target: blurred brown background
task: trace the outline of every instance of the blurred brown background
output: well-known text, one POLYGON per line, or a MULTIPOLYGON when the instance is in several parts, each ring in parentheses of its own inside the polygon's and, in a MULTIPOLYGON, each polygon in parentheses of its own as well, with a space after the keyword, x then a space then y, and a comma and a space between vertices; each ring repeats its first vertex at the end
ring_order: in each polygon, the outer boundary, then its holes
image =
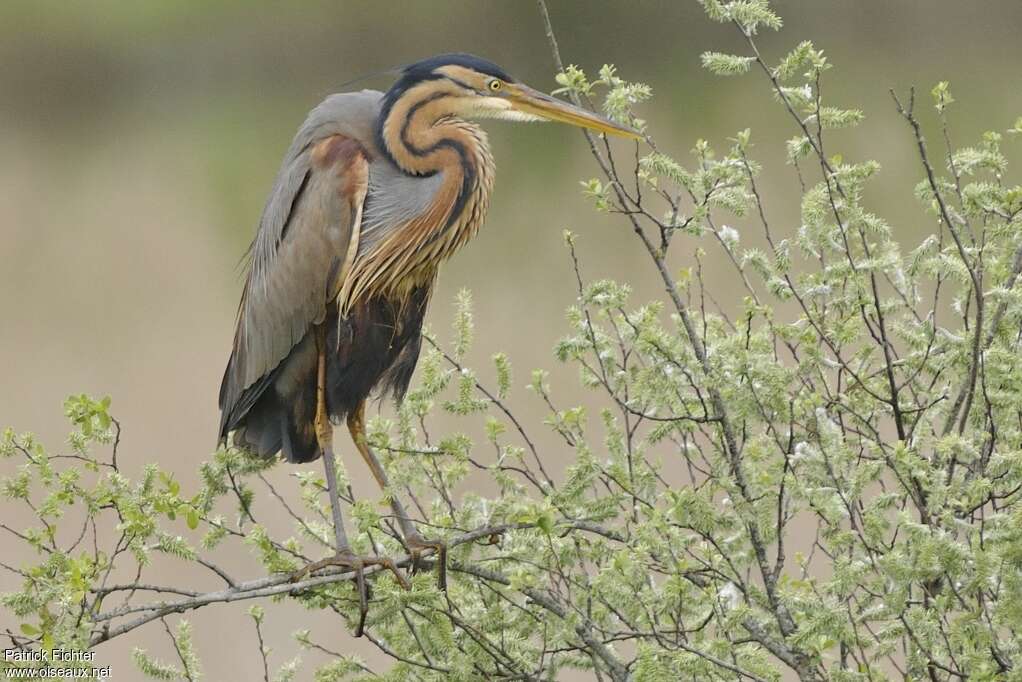
MULTIPOLYGON (((187 491, 195 482, 195 468, 213 448, 217 423, 216 393, 230 344, 240 283, 238 265, 283 152, 307 109, 351 79, 439 52, 464 50, 486 56, 541 90, 553 89, 553 64, 533 2, 242 2, 4 0, 0 10, 0 425, 35 431, 55 450, 67 435, 60 402, 70 391, 112 395, 114 412, 125 425, 122 460, 133 475, 151 460, 177 473, 187 491)), ((830 147, 850 160, 876 158, 884 167, 883 180, 873 185, 870 200, 910 248, 932 226, 910 195, 920 174, 914 148, 889 99, 888 88, 920 87, 924 121, 933 123, 928 92, 936 80, 949 79, 959 104, 951 112, 956 142, 971 142, 986 128, 1005 130, 1021 115, 1022 5, 1017 0, 789 1, 775 3, 787 23, 782 33, 761 35, 760 48, 774 62, 801 39, 812 38, 837 66, 824 83, 832 104, 863 108, 868 118, 860 129, 834 133, 830 147)), ((560 235, 567 226, 581 235, 580 250, 586 275, 631 281, 639 301, 659 294, 642 248, 622 223, 591 211, 577 183, 597 172, 578 131, 556 126, 488 125, 499 169, 495 198, 485 230, 443 271, 429 320, 434 330, 448 330, 456 290, 471 287, 477 307, 474 364, 483 366, 497 349, 511 354, 519 388, 535 366, 554 369, 553 385, 565 404, 593 399, 578 389, 574 371, 557 368, 549 350, 564 330, 563 310, 575 300, 573 277, 560 235)), ((740 50, 733 28, 706 22, 696 2, 549 1, 564 58, 593 72, 605 61, 618 65, 622 77, 650 82, 657 98, 641 109, 661 147, 682 158, 700 136, 723 148, 733 132, 751 125, 774 229, 787 234, 798 226, 797 182, 783 159, 783 142, 794 134, 792 124, 771 100, 762 76, 716 79, 698 67, 702 50, 740 50)), ((243 606, 214 606, 192 615, 208 680, 247 679, 262 672, 243 606)), ((173 655, 156 623, 100 649, 98 662, 113 664, 117 680, 137 679, 128 654, 139 643, 168 660, 173 655)), ((270 606, 271 663, 279 664, 296 653, 287 633, 325 620, 293 606, 270 606)), ((384 665, 367 642, 352 643, 337 625, 314 631, 318 640, 384 665)), ((723 259, 707 270, 722 303, 741 299, 723 259)), ((186 580, 213 588, 206 574, 184 574, 171 562, 148 575, 153 582, 186 580)), ((243 579, 261 571, 242 551, 223 559, 243 579)), ((520 389, 513 403, 528 418, 542 413, 520 389)), ((359 463, 352 468, 363 493, 376 495, 359 463)), ((6 538, 0 537, 0 554, 26 560, 6 538)), ((353 87, 387 88, 385 75, 353 87)), ((676 266, 691 261, 682 244, 673 254, 676 266)), ((272 478, 287 487, 288 470, 278 466, 272 478)), ((11 588, 10 575, 2 575, 0 589, 11 588)))

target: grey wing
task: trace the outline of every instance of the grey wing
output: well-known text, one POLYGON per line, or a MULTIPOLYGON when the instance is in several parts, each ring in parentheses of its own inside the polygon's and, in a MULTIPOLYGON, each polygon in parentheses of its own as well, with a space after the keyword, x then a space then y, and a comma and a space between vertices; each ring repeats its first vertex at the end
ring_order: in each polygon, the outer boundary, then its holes
POLYGON ((368 155, 360 141, 338 133, 309 143, 292 154, 283 167, 260 222, 260 228, 252 247, 250 265, 239 311, 233 350, 221 385, 220 398, 221 417, 220 434, 221 441, 240 424, 272 380, 273 372, 304 339, 310 328, 325 318, 327 307, 333 300, 357 250, 362 211, 368 184, 368 155))

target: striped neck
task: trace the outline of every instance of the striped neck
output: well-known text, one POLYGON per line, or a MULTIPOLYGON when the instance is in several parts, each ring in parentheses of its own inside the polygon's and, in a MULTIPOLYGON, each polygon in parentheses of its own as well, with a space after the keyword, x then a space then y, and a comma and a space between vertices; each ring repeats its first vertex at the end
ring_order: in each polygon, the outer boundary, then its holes
POLYGON ((414 175, 429 175, 445 171, 454 166, 470 163, 474 146, 486 137, 471 134, 477 127, 453 116, 452 111, 464 94, 454 83, 442 78, 421 81, 407 87, 396 86, 385 98, 377 126, 378 147, 404 172, 414 175))
POLYGON ((493 163, 485 133, 477 126, 452 114, 464 96, 464 90, 445 78, 431 78, 406 86, 396 86, 385 98, 377 126, 377 141, 379 149, 399 168, 410 175, 427 176, 442 172, 445 183, 457 183, 457 196, 444 224, 445 229, 455 224, 479 188, 492 186, 491 174, 493 163))
POLYGON ((485 134, 479 127, 451 114, 452 102, 444 100, 461 94, 438 92, 436 81, 428 81, 388 95, 382 107, 377 130, 377 147, 402 172, 417 176, 440 175, 441 180, 428 207, 399 225, 394 225, 379 239, 365 240, 339 297, 342 315, 346 315, 355 303, 367 296, 378 295, 402 297, 400 293, 433 280, 439 265, 477 233, 487 211, 494 178, 494 165, 485 134))

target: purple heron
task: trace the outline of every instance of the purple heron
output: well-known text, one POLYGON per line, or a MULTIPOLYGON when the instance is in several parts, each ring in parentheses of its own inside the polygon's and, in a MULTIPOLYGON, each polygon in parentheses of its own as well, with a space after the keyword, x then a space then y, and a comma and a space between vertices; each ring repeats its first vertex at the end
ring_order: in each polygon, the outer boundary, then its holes
MULTIPOLYGON (((233 433, 233 445, 261 457, 281 454, 290 462, 304 463, 323 456, 334 524, 336 555, 305 567, 300 576, 330 565, 349 567, 355 572, 364 622, 367 599, 363 568, 374 563, 390 569, 405 583, 389 558, 357 556, 352 550, 343 526, 332 448, 332 423, 345 420, 355 445, 381 488, 388 489, 388 477, 365 435, 365 404, 370 395, 391 393, 399 401, 407 389, 420 352, 422 323, 440 264, 477 232, 487 211, 495 167, 484 133, 471 119, 490 118, 518 121, 556 120, 604 133, 638 138, 632 130, 529 88, 486 60, 462 53, 433 57, 405 67, 388 92, 366 91, 331 95, 311 111, 289 147, 262 214, 252 246, 232 350, 219 394, 221 442, 233 433)), ((426 551, 438 552, 439 582, 444 585, 445 546, 420 535, 396 493, 391 493, 391 505, 413 563, 426 551)))

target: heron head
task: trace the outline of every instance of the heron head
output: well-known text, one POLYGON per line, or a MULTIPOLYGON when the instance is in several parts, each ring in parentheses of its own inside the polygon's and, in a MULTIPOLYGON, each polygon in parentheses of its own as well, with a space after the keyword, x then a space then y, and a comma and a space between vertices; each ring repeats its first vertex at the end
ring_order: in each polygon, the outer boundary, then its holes
POLYGON ((515 121, 557 121, 603 133, 636 139, 641 138, 637 132, 603 117, 550 96, 519 82, 498 66, 484 59, 469 54, 444 54, 414 63, 403 69, 401 77, 388 94, 393 100, 414 86, 430 83, 436 88, 436 98, 445 97, 450 114, 466 118, 488 118, 515 121))

